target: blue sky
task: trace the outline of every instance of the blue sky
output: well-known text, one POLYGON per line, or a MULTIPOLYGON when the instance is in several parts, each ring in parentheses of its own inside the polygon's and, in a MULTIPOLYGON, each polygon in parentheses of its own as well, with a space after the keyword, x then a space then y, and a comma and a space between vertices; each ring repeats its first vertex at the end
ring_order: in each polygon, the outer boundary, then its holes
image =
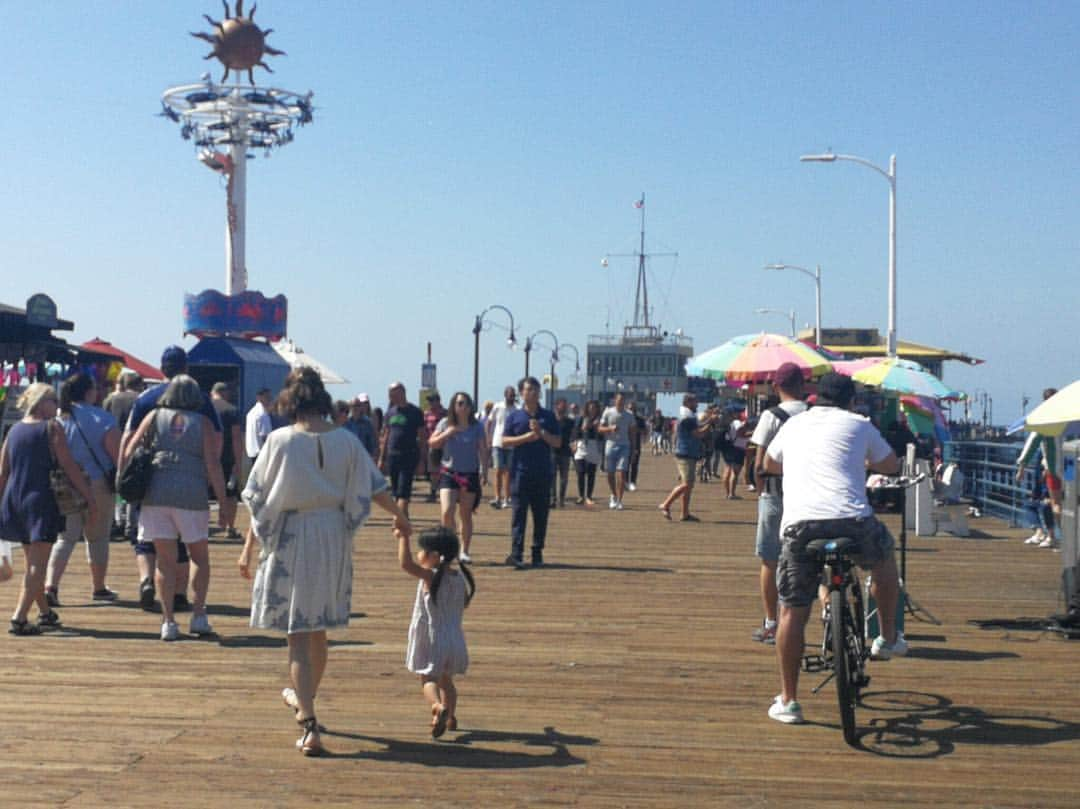
MULTIPOLYGON (((443 2, 391 4, 262 0, 255 18, 287 56, 269 58, 275 74, 257 73, 259 83, 315 94, 316 122, 270 158, 251 160, 248 178, 248 264, 252 288, 290 298, 289 333, 301 346, 353 380, 335 394, 371 391, 381 402, 387 383, 401 377, 413 391, 430 340, 442 390, 472 389, 472 318, 491 303, 509 306, 523 335, 545 328, 584 351, 589 336, 632 317, 635 261, 601 256, 636 249, 639 228, 633 200, 647 194, 647 251, 679 253, 649 266, 654 319, 691 335, 699 352, 738 334, 787 328, 781 316, 754 314, 755 307, 794 308, 800 325, 813 321, 813 283, 800 274, 763 272, 774 261, 822 267, 824 326, 886 327, 888 184, 857 164, 802 165, 799 155, 831 148, 886 166, 892 153, 898 160, 898 331, 900 338, 953 348, 987 360, 976 368, 947 364, 945 378, 954 387, 992 395, 995 422, 1018 417, 1022 397, 1078 378, 1074 279, 1080 247, 1077 173, 1080 6, 1068 3, 845 3, 443 2)), ((98 335, 155 361, 163 345, 180 340, 182 294, 224 285, 224 190, 168 121, 155 117, 163 89, 221 69, 201 58, 210 48, 186 33, 209 29, 201 14, 221 18, 220 2, 29 3, 0 0, 5 36, 4 186, 0 207, 5 303, 19 304, 35 291, 49 292, 81 341, 98 335)), ((506 350, 498 328, 482 335, 481 396, 491 396, 523 370, 523 354, 506 350)))

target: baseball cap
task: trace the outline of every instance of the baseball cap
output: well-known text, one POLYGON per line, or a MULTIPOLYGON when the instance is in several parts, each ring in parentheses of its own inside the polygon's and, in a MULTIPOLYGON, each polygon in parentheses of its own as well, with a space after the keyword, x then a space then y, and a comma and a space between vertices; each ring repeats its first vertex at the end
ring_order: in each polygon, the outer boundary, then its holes
POLYGON ((361 393, 353 398, 351 401, 351 405, 357 405, 370 402, 369 394, 365 393, 361 393))
POLYGON ((792 362, 783 362, 777 369, 774 376, 774 382, 779 388, 788 389, 796 386, 803 381, 803 376, 802 371, 796 363, 792 362))
POLYGON ((184 349, 176 345, 169 345, 163 352, 160 365, 162 372, 171 377, 183 371, 187 366, 187 355, 184 349))
POLYGON ((855 390, 854 383, 851 378, 835 372, 828 372, 818 380, 817 404, 830 404, 841 407, 847 407, 854 396, 855 390))

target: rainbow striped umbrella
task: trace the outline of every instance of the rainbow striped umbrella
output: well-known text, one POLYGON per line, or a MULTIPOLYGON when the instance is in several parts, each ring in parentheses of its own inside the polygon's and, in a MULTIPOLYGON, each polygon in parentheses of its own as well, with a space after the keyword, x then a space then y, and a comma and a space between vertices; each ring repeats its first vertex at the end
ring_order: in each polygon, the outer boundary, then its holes
POLYGON ((862 384, 901 394, 929 397, 935 399, 966 399, 966 394, 951 389, 917 362, 887 356, 868 366, 850 373, 851 378, 862 384))
POLYGON ((810 380, 830 370, 830 363, 816 351, 799 341, 777 334, 762 333, 738 336, 687 361, 687 375, 712 378, 733 385, 770 382, 779 366, 786 362, 793 362, 801 368, 805 379, 810 380))

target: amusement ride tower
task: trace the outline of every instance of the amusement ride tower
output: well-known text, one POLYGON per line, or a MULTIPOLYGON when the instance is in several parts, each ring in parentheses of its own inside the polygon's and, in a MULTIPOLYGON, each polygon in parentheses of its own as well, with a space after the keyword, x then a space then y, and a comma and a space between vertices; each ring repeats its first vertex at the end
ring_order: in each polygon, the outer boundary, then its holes
POLYGON ((284 297, 279 295, 282 310, 275 312, 271 300, 259 323, 249 322, 260 302, 249 296, 246 257, 246 209, 247 161, 255 150, 263 150, 268 157, 272 150, 292 142, 295 130, 313 121, 312 92, 304 94, 255 84, 253 71, 256 66, 272 72, 263 60, 266 55, 285 55, 265 42, 272 29, 261 30, 254 21, 255 5, 245 17, 242 0, 236 0, 234 15, 225 0, 225 19, 219 22, 204 14, 214 29, 212 33, 191 33, 214 46, 205 59, 217 58, 225 67, 220 83, 214 83, 206 73, 201 82, 172 87, 163 92, 161 115, 178 124, 182 138, 193 143, 199 161, 226 178, 226 273, 224 301, 197 303, 193 312, 190 300, 185 307, 185 332, 197 334, 239 334, 277 339, 284 336, 284 297), (229 83, 230 71, 235 78, 229 83))

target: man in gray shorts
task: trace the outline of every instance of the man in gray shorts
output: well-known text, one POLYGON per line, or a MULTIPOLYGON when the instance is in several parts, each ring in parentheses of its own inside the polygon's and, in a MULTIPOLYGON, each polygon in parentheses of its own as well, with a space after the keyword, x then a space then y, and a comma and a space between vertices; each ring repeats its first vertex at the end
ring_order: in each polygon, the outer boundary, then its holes
POLYGON ((872 643, 871 656, 882 661, 907 654, 907 644, 895 627, 895 612, 898 601, 899 585, 891 535, 873 514, 865 492, 865 470, 896 475, 900 467, 898 459, 871 421, 848 410, 854 395, 854 385, 850 378, 831 372, 819 379, 817 404, 812 409, 789 418, 773 438, 765 454, 764 467, 768 474, 783 474, 783 515, 781 525, 782 545, 777 570, 780 615, 776 641, 783 689, 768 710, 770 718, 792 724, 804 722, 797 696, 798 678, 805 640, 805 626, 820 579, 820 564, 805 549, 813 523, 832 522, 832 530, 860 540, 861 550, 855 559, 859 566, 872 571, 872 593, 878 605, 882 634, 872 643))
POLYGON ((633 436, 637 433, 633 414, 625 409, 624 395, 619 391, 615 396, 613 406, 606 408, 602 414, 598 431, 606 437, 604 459, 611 495, 608 508, 615 510, 623 510, 623 497, 630 460, 633 436))
POLYGON ((803 377, 801 369, 795 363, 785 362, 778 367, 773 379, 773 387, 780 400, 778 405, 769 408, 761 414, 751 438, 751 444, 758 450, 754 453, 755 477, 759 484, 758 515, 755 552, 761 561, 759 582, 765 618, 762 625, 751 636, 756 641, 772 645, 775 641, 777 622, 778 596, 776 584, 776 572, 780 551, 780 526, 783 509, 781 477, 766 474, 763 467, 765 452, 773 438, 789 418, 806 410, 806 405, 803 401, 803 377))

